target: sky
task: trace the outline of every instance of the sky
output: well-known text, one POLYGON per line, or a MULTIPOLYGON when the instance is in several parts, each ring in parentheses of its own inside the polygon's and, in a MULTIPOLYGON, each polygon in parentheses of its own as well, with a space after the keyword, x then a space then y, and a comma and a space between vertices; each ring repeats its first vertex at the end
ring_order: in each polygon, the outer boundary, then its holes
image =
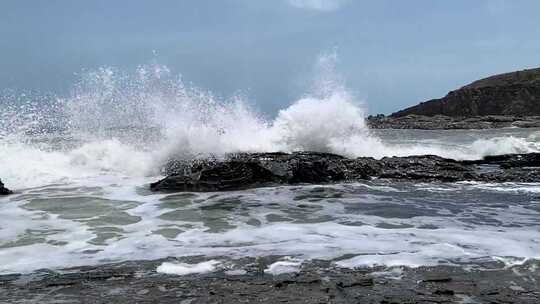
POLYGON ((74 1, 70 0, 1 0, 0 5, 0 90, 28 90, 67 95, 82 72, 108 66, 130 71, 141 65, 157 61, 197 86, 224 97, 242 93, 263 113, 272 115, 306 93, 315 75, 314 65, 320 55, 330 52, 337 54, 336 68, 345 84, 366 106, 370 114, 390 113, 428 99, 442 97, 450 91, 477 79, 495 74, 540 66, 540 0, 410 0, 176 0, 115 0, 74 1))

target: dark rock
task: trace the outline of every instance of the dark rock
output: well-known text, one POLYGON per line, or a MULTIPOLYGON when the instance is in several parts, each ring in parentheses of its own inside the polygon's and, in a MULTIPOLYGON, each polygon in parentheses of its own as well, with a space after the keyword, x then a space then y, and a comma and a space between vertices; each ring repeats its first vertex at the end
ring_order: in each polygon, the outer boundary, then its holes
POLYGON ((528 154, 510 154, 504 155, 486 156, 483 160, 479 161, 471 161, 467 163, 472 163, 481 164, 487 162, 491 164, 495 164, 499 165, 504 168, 523 167, 540 167, 540 153, 532 153, 528 154))
POLYGON ((6 195, 13 194, 11 193, 13 192, 8 189, 4 187, 4 185, 0 179, 0 195, 6 195))
POLYGON ((360 286, 366 287, 375 285, 373 278, 364 276, 349 276, 339 280, 336 284, 337 287, 342 288, 346 288, 360 286))
POLYGON ((261 185, 272 182, 277 181, 277 177, 268 170, 258 164, 251 162, 243 162, 233 160, 225 162, 213 162, 193 173, 189 175, 185 175, 175 174, 157 183, 151 185, 151 189, 160 188, 161 190, 174 189, 184 191, 221 191, 241 189, 248 186, 261 185))
POLYGON ((492 76, 487 78, 476 81, 457 90, 449 92, 444 98, 430 100, 392 114, 391 117, 401 117, 413 114, 429 116, 442 115, 453 117, 466 117, 496 115, 525 116, 540 115, 540 68, 536 68, 492 76))
POLYGON ((462 180, 475 179, 479 178, 475 175, 475 170, 471 167, 451 159, 447 159, 433 155, 426 155, 424 156, 394 157, 381 159, 382 169, 380 173, 377 177, 384 178, 430 181, 441 181, 452 182, 462 180))
POLYGON ((493 268, 488 265, 473 271, 457 266, 435 266, 412 268, 404 267, 400 280, 391 279, 380 275, 384 268, 366 268, 354 270, 312 265, 293 275, 261 277, 254 273, 238 276, 230 276, 220 272, 182 276, 155 274, 155 268, 163 261, 132 261, 128 267, 113 264, 97 266, 92 270, 77 268, 56 272, 0 276, 0 303, 80 303, 269 303, 483 303, 510 303, 525 304, 540 303, 540 273, 532 266, 536 262, 521 266, 493 268), (429 283, 421 283, 425 277, 452 278, 452 280, 436 281, 429 283))
POLYGON ((540 182, 540 153, 500 155, 487 157, 481 160, 471 161, 459 161, 432 155, 401 157, 386 157, 379 160, 367 157, 349 159, 334 154, 310 152, 289 153, 246 153, 229 155, 223 159, 191 162, 170 162, 165 170, 170 175, 150 186, 153 191, 219 191, 236 190, 271 185, 308 183, 313 184, 364 180, 374 178, 383 178, 401 180, 454 182, 459 181, 518 182, 540 182))
POLYGON ((339 160, 345 159, 340 156, 326 153, 308 152, 302 152, 292 154, 276 153, 233 154, 222 160, 198 161, 191 164, 187 162, 172 162, 167 166, 166 170, 170 175, 166 178, 150 185, 152 190, 169 191, 214 191, 235 190, 275 184, 322 183, 341 181, 345 179, 345 169, 339 160))
POLYGON ((423 279, 422 282, 427 283, 447 283, 452 281, 452 279, 450 276, 430 275, 423 279))
POLYGON ((448 289, 439 289, 434 292, 435 295, 443 295, 448 296, 452 296, 456 293, 452 290, 448 289))
POLYGON ((481 181, 490 182, 514 182, 535 183, 540 181, 540 168, 511 168, 498 171, 482 174, 482 178, 481 181))
POLYGON ((404 116, 386 116, 382 115, 370 116, 367 119, 367 123, 371 129, 417 129, 432 130, 455 129, 488 129, 514 127, 525 128, 540 128, 540 116, 496 116, 492 115, 488 116, 462 117, 453 117, 442 115, 429 116, 412 114, 404 116))

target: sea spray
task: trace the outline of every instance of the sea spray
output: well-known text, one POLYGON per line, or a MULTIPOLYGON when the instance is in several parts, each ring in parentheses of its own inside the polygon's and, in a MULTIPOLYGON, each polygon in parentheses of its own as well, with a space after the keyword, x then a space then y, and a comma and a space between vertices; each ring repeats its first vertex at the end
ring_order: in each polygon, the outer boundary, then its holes
POLYGON ((32 187, 103 174, 138 177, 158 175, 160 166, 170 159, 219 157, 232 152, 261 152, 306 150, 335 153, 351 157, 369 156, 374 157, 432 154, 459 159, 472 159, 491 154, 522 153, 540 151, 537 135, 521 138, 511 136, 480 138, 475 142, 450 146, 446 143, 420 141, 399 144, 383 141, 365 126, 363 104, 345 86, 335 69, 336 54, 321 56, 316 65, 316 74, 311 89, 295 102, 278 112, 274 120, 269 120, 260 115, 246 99, 240 96, 220 100, 211 92, 184 83, 181 76, 173 74, 166 66, 155 64, 138 67, 133 74, 112 68, 102 68, 84 73, 69 96, 61 98, 51 95, 5 93, 1 98, 4 105, 0 111, 0 175, 14 187, 32 187))
MULTIPOLYGON (((393 183, 382 179, 358 183, 252 189, 240 192, 175 194, 151 193, 147 185, 159 179, 159 167, 169 158, 219 157, 229 152, 314 150, 337 153, 352 157, 433 154, 457 158, 479 158, 487 154, 539 151, 539 132, 531 129, 467 131, 371 130, 365 126, 363 105, 335 74, 332 56, 320 59, 317 76, 310 90, 279 112, 274 119, 264 119, 242 95, 220 100, 211 92, 188 85, 162 65, 140 66, 133 74, 109 67, 86 73, 68 96, 25 94, 8 94, 3 96, 0 112, 0 177, 16 194, 0 200, 0 274, 131 260, 160 259, 170 256, 207 256, 206 262, 217 259, 225 265, 231 259, 262 256, 291 256, 291 260, 269 265, 268 272, 293 271, 311 259, 337 259, 340 266, 351 267, 382 264, 413 266, 486 260, 493 261, 492 257, 538 258, 538 212, 531 198, 538 191, 538 185, 457 183, 425 184, 413 182, 393 183)), ((211 271, 220 265, 175 265, 171 268, 175 273, 196 270, 211 271)))

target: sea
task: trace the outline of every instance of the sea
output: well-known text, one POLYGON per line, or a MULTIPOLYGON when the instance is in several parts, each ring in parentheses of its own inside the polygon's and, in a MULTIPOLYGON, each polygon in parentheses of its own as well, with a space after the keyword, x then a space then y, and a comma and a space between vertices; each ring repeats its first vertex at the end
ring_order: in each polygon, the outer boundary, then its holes
POLYGON ((283 260, 268 271, 295 271, 311 260, 326 260, 336 267, 351 268, 385 266, 479 265, 486 262, 497 262, 506 267, 540 259, 540 183, 416 182, 379 179, 334 184, 281 186, 215 193, 162 193, 149 191, 149 184, 164 177, 163 166, 171 159, 197 159, 223 156, 234 152, 305 151, 329 152, 350 157, 381 157, 432 154, 457 159, 476 159, 495 154, 540 152, 540 129, 442 130, 370 130, 364 122, 366 105, 338 81, 324 77, 315 82, 312 90, 292 101, 274 116, 260 114, 255 103, 241 95, 224 98, 187 83, 163 65, 151 64, 127 73, 110 67, 84 73, 68 95, 4 93, 0 99, 0 179, 16 193, 0 198, 0 274, 29 273, 44 269, 56 270, 71 267, 169 258, 199 257, 199 265, 165 263, 157 271, 186 273, 186 269, 210 271, 229 261, 249 257, 279 256, 283 260))

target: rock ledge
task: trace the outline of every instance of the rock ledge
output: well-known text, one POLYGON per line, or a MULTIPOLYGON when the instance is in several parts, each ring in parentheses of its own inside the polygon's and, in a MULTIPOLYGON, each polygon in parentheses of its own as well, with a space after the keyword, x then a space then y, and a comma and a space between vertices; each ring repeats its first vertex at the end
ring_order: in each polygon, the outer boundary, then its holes
POLYGON ((379 114, 375 116, 369 116, 366 121, 370 128, 377 129, 417 129, 432 130, 455 129, 483 129, 506 128, 540 128, 540 116, 508 116, 496 115, 465 117, 453 117, 442 115, 429 116, 412 114, 396 117, 379 114))
POLYGON ((300 184, 316 184, 368 180, 374 178, 383 178, 399 180, 410 180, 427 182, 438 181, 446 182, 469 181, 500 182, 540 182, 540 153, 499 155, 473 161, 460 161, 431 155, 400 157, 386 157, 379 160, 368 157, 364 157, 352 159, 333 154, 313 152, 298 152, 294 153, 251 153, 231 154, 222 159, 213 159, 194 161, 170 161, 165 168, 167 177, 150 185, 152 191, 184 191, 195 192, 239 190, 265 186, 300 184))

